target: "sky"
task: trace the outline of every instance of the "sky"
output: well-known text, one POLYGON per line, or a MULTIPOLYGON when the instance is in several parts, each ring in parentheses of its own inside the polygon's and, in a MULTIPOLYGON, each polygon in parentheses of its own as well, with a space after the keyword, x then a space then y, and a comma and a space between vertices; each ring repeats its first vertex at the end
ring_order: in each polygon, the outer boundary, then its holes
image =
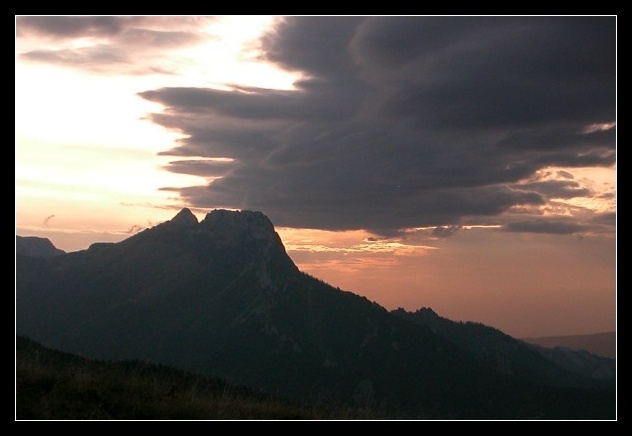
POLYGON ((119 241, 174 216, 184 206, 201 218, 215 208, 263 211, 272 221, 298 268, 335 286, 363 295, 389 309, 429 307, 450 320, 483 322, 516 337, 597 333, 616 330, 616 101, 617 21, 615 16, 523 17, 415 16, 16 16, 15 64, 16 106, 15 157, 16 235, 46 237, 64 251, 82 250, 97 241, 119 241))

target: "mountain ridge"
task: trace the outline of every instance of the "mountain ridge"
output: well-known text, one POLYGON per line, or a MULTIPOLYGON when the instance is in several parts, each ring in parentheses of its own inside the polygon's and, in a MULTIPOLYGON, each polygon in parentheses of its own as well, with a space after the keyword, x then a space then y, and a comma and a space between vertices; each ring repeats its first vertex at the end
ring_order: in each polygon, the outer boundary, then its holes
POLYGON ((545 380, 552 384, 565 384, 581 386, 585 376, 596 381, 605 380, 607 384, 616 377, 616 365, 613 359, 591 354, 586 351, 568 350, 551 350, 531 345, 513 337, 495 328, 474 322, 456 322, 440 316, 430 308, 425 307, 413 312, 408 312, 401 308, 391 311, 395 315, 426 327, 432 331, 460 347, 466 349, 479 360, 496 368, 501 372, 532 381, 545 380))
POLYGON ((44 238, 32 236, 24 236, 16 235, 15 245, 16 251, 16 255, 21 255, 35 257, 50 257, 65 254, 65 251, 57 248, 48 238, 44 238))
POLYGON ((559 347, 576 350, 584 350, 593 354, 608 357, 614 359, 616 356, 616 332, 601 332, 589 334, 573 335, 552 335, 536 337, 524 337, 520 339, 526 342, 548 348, 555 348, 559 347))
POLYGON ((175 218, 143 231, 123 241, 33 262, 18 255, 16 263, 16 332, 56 349, 103 359, 141 359, 232 380, 239 383, 299 397, 337 398, 356 403, 395 409, 407 416, 425 416, 490 418, 526 416, 610 416, 614 408, 587 406, 594 399, 611 394, 586 391, 586 405, 573 400, 566 409, 556 410, 547 402, 568 396, 564 386, 534 387, 496 369, 429 329, 393 315, 383 307, 353 293, 340 290, 302 272, 293 264, 271 222, 261 212, 213 210, 199 223, 190 211, 182 210, 175 218), (543 399, 541 403, 526 405, 533 395, 543 399))

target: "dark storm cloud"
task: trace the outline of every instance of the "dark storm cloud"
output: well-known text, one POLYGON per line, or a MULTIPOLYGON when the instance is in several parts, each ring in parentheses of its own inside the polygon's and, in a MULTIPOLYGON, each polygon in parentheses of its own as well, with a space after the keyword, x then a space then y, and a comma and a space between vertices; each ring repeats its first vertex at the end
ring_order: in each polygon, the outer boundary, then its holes
POLYGON ((547 18, 462 17, 410 18, 385 17, 369 19, 360 26, 352 42, 353 54, 373 84, 385 85, 380 113, 387 116, 407 117, 426 127, 448 126, 454 128, 531 127, 570 121, 588 123, 613 121, 615 117, 614 99, 616 91, 615 19, 611 17, 547 18))
POLYGON ((514 232, 546 233, 549 234, 571 234, 583 231, 588 230, 587 226, 569 220, 549 219, 534 219, 530 220, 518 221, 508 223, 503 227, 505 231, 514 232))
POLYGON ((542 194, 549 198, 559 198, 564 199, 589 196, 592 192, 588 189, 580 186, 580 184, 574 181, 560 180, 551 180, 547 181, 541 181, 518 185, 523 189, 532 190, 542 194))
POLYGON ((285 121, 262 121, 228 118, 210 114, 175 112, 155 114, 151 115, 150 119, 159 124, 172 129, 176 129, 186 133, 187 137, 177 141, 180 145, 170 150, 162 151, 160 155, 185 156, 198 156, 208 158, 232 158, 247 161, 254 161, 258 162, 272 152, 281 139, 283 130, 291 124, 285 121))
POLYGON ((355 62, 349 55, 349 49, 348 45, 355 33, 357 28, 365 19, 360 17, 293 17, 282 19, 283 23, 262 39, 262 47, 264 51, 264 58, 278 64, 286 69, 308 73, 309 77, 317 79, 316 84, 319 80, 330 81, 341 80, 347 78, 351 81, 355 82, 354 74, 356 70, 355 62))
POLYGON ((342 117, 348 118, 357 105, 347 103, 343 98, 339 103, 333 95, 328 98, 304 92, 285 91, 242 87, 238 92, 231 92, 211 89, 195 88, 165 88, 153 91, 141 92, 141 96, 151 101, 157 101, 180 113, 193 114, 210 114, 254 120, 277 119, 295 121, 307 121, 338 120, 342 117))
POLYGON ((557 171, 557 175, 564 178, 569 179, 573 179, 574 177, 572 174, 566 171, 565 171, 559 170, 561 171, 557 171))
POLYGON ((616 213, 612 212, 608 212, 610 213, 605 213, 599 214, 594 217, 593 216, 592 222, 611 226, 615 226, 616 222, 616 213))
POLYGON ((216 207, 231 207, 264 211, 279 226, 322 228, 337 230, 364 228, 383 236, 393 236, 401 234, 398 229, 419 226, 457 225, 461 217, 471 215, 494 216, 516 205, 543 205, 545 201, 543 196, 535 192, 509 188, 503 185, 466 188, 414 188, 370 181, 363 183, 357 181, 359 175, 341 171, 334 177, 331 171, 324 178, 321 174, 329 165, 319 163, 309 166, 298 165, 291 168, 270 170, 252 166, 244 166, 215 181, 208 187, 192 187, 180 189, 180 193, 190 204, 198 206, 212 204, 216 207), (252 178, 266 182, 256 190, 251 188, 252 178))
POLYGON ((25 16, 16 18, 16 26, 18 38, 35 35, 52 40, 60 48, 50 49, 39 49, 21 53, 19 58, 27 60, 85 69, 104 74, 150 74, 154 73, 171 74, 169 69, 160 66, 160 59, 170 50, 189 45, 202 41, 200 30, 213 17, 134 17, 46 16, 25 16), (77 48, 63 46, 64 42, 83 37, 97 38, 94 44, 77 48))
POLYGON ((610 166, 616 163, 616 150, 607 150, 602 148, 598 148, 587 152, 580 151, 570 152, 554 152, 550 153, 544 152, 534 157, 532 162, 536 165, 541 166, 555 166, 578 167, 605 166, 610 166))
MULTIPOLYGON (((206 186, 193 186, 178 191, 187 203, 198 207, 228 207, 263 210, 277 225, 334 229, 367 229, 383 235, 394 235, 409 227, 451 228, 464 222, 491 223, 506 211, 519 206, 544 206, 549 199, 596 195, 561 173, 562 180, 546 181, 532 178, 536 172, 550 166, 573 167, 614 165, 616 129, 604 127, 615 120, 616 22, 614 17, 289 17, 262 40, 263 57, 283 68, 300 72, 303 76, 295 91, 238 88, 232 91, 192 88, 162 88, 140 94, 167 107, 151 119, 186 136, 168 154, 193 157, 223 157, 235 159, 234 166, 221 178, 206 186)), ((506 224, 507 231, 577 232, 585 226, 567 217, 565 222, 529 221, 506 224)), ((173 170, 199 175, 204 171, 199 164, 182 161, 173 170)))
POLYGON ((179 161, 171 161, 165 168, 170 171, 176 173, 180 173, 203 176, 204 177, 215 177, 222 176, 229 172, 234 166, 232 162, 228 162, 204 160, 181 160, 179 161))
POLYGON ((570 148, 574 150, 589 150, 596 147, 615 149, 616 134, 614 129, 602 130, 598 130, 591 132, 586 132, 582 131, 586 126, 578 124, 570 126, 559 125, 555 126, 549 126, 538 129, 530 129, 513 133, 509 135, 499 142, 497 146, 505 147, 531 149, 535 149, 543 151, 554 149, 559 149, 570 148))
POLYGON ((451 236, 455 234, 460 228, 459 226, 438 226, 433 229, 432 234, 433 236, 441 238, 446 238, 451 236))

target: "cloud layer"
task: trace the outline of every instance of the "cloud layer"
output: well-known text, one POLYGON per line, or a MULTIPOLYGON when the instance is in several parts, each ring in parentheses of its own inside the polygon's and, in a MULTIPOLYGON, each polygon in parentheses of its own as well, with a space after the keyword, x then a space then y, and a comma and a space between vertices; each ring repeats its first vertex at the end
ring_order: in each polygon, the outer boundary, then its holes
MULTIPOLYGON (((573 168, 614 166, 616 156, 616 17, 285 17, 261 41, 261 59, 303 75, 293 91, 238 86, 229 91, 206 88, 160 88, 139 93, 145 99, 162 104, 166 110, 152 115, 152 121, 186 135, 173 149, 161 153, 174 156, 169 171, 206 177, 209 184, 174 189, 191 207, 221 207, 262 210, 279 226, 336 230, 365 229, 382 236, 402 235, 405 229, 435 227, 434 237, 448 237, 464 225, 495 225, 512 232, 581 233, 612 231, 614 223, 602 219, 586 205, 580 206, 571 202, 610 194, 573 177, 573 168)), ((35 32, 51 38, 75 38, 82 34, 106 39, 103 45, 88 50, 36 51, 24 55, 42 61, 103 66, 126 62, 142 50, 178 47, 195 41, 197 20, 184 18, 180 28, 172 21, 183 17, 69 18, 64 22, 29 16, 18 21, 18 32, 35 32)))

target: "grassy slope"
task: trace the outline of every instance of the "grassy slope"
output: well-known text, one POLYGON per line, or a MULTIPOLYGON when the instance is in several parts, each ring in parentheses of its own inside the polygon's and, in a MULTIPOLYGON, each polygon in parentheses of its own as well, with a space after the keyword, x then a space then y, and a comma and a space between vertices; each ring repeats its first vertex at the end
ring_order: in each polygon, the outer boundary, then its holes
POLYGON ((324 407, 300 406, 269 395, 231 384, 221 380, 197 376, 186 372, 162 366, 131 361, 113 362, 96 361, 45 348, 38 344, 19 336, 16 341, 16 419, 75 420, 103 420, 107 419, 130 420, 195 420, 199 419, 218 420, 234 420, 321 419, 343 419, 366 418, 361 412, 353 412, 339 408, 327 411, 324 407))

